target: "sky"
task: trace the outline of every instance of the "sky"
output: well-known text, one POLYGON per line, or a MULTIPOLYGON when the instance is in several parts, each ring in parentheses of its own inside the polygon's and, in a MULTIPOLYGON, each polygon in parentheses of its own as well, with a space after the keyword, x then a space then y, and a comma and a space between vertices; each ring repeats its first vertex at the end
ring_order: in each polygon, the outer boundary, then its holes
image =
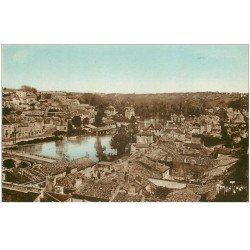
POLYGON ((248 45, 2 45, 2 87, 19 88, 23 85, 28 85, 36 88, 39 90, 59 90, 77 92, 122 93, 156 93, 179 92, 197 92, 208 91, 231 92, 248 92, 248 45))

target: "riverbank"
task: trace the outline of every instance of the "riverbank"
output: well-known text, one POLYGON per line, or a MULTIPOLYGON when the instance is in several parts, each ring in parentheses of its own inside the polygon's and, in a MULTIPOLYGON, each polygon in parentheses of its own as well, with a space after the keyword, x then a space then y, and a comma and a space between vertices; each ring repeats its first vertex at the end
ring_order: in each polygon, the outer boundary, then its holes
POLYGON ((17 142, 17 143, 13 145, 14 144, 10 145, 3 145, 3 149, 17 149, 19 145, 20 146, 24 146, 26 145, 31 146, 33 143, 34 145, 39 143, 55 141, 61 140, 64 138, 62 137, 49 136, 49 137, 30 138, 22 139, 24 140, 20 139, 21 140, 17 142))
POLYGON ((36 143, 31 144, 31 141, 29 144, 25 143, 24 145, 17 145, 12 149, 32 154, 40 155, 46 157, 46 156, 58 159, 62 159, 66 156, 70 160, 77 159, 83 157, 87 155, 94 161, 98 161, 98 153, 102 150, 104 154, 108 156, 117 154, 117 151, 113 149, 110 145, 111 135, 98 136, 91 136, 77 136, 76 138, 72 137, 65 137, 61 140, 57 141, 57 140, 52 139, 48 141, 38 143, 35 141, 36 143), (105 148, 105 150, 102 149, 105 148))

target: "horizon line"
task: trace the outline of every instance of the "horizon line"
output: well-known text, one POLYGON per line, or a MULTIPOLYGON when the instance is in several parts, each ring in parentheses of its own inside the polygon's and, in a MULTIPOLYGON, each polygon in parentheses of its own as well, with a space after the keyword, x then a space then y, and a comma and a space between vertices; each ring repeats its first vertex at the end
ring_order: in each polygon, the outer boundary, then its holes
MULTIPOLYGON (((94 91, 90 92, 86 91, 80 92, 82 91, 77 91, 59 90, 41 90, 31 86, 32 85, 25 85, 36 89, 37 89, 38 92, 58 92, 77 93, 84 93, 103 94, 140 94, 144 95, 149 94, 176 94, 195 93, 216 93, 235 94, 249 94, 249 90, 248 92, 241 92, 219 91, 208 91, 210 90, 202 91, 191 91, 183 92, 179 91, 171 92, 100 92, 94 91)), ((14 90, 20 90, 23 88, 12 88, 6 87, 2 85, 2 89, 4 88, 14 90)))

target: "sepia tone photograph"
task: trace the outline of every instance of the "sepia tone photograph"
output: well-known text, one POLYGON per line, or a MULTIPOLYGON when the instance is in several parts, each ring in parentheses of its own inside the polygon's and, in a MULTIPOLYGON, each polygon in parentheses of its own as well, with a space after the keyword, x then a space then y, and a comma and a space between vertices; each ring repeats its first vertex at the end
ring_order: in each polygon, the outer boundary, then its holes
POLYGON ((249 46, 241 44, 223 45, 208 44, 204 45, 127 45, 123 44, 111 45, 37 45, 20 45, 6 44, 1 46, 2 62, 2 184, 2 202, 249 202, 249 99, 248 76, 249 46))

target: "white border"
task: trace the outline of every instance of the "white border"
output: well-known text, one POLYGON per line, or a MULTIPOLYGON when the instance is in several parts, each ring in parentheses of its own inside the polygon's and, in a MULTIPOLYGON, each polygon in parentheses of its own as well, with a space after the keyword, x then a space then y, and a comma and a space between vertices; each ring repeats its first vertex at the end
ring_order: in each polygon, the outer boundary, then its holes
MULTIPOLYGON (((7 204, 0 203, 0 221, 1 249, 75 249, 79 248, 92 249, 184 249, 246 249, 249 245, 248 235, 249 217, 249 203, 208 204, 180 203, 126 204, 89 204, 34 204, 7 204)), ((208 1, 193 0, 185 1, 178 0, 172 1, 139 1, 131 0, 121 1, 113 0, 99 1, 95 0, 87 1, 57 1, 8 0, 0 2, 0 44, 19 43, 43 43, 47 44, 54 43, 108 43, 173 44, 177 43, 184 44, 214 43, 218 44, 249 43, 249 1, 212 0, 208 1)))

